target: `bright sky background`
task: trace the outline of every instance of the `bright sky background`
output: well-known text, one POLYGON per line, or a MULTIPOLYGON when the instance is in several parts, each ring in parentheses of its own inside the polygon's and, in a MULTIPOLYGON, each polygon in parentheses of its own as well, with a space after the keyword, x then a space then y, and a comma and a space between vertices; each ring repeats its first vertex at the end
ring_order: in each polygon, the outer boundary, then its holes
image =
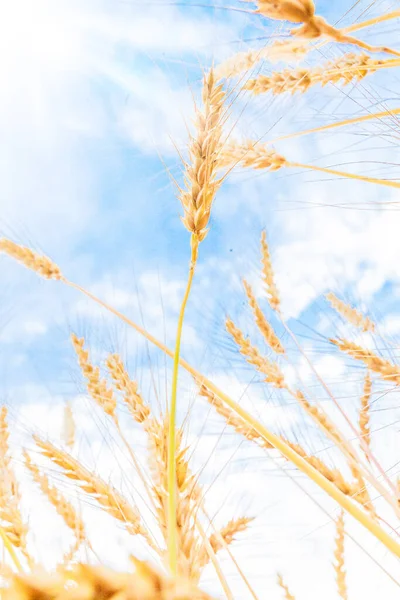
MULTIPOLYGON (((181 182, 181 162, 204 69, 239 50, 263 45, 283 28, 280 24, 245 13, 217 9, 231 4, 246 11, 251 5, 215 0, 200 8, 190 0, 179 4, 106 0, 13 0, 1 8, 0 25, 0 233, 51 256, 69 278, 85 286, 172 345, 189 256, 189 236, 179 220, 180 208, 170 174, 181 182)), ((362 388, 363 370, 331 351, 327 337, 342 331, 353 340, 355 334, 327 309, 323 294, 332 289, 373 316, 383 337, 380 348, 395 360, 400 323, 399 232, 398 190, 369 184, 339 180, 295 169, 269 174, 241 173, 230 177, 217 197, 209 234, 203 246, 184 331, 183 355, 272 426, 321 451, 324 444, 310 433, 309 425, 284 396, 265 388, 251 370, 245 366, 224 332, 223 320, 227 313, 249 331, 253 328, 241 286, 242 276, 249 278, 263 298, 258 278, 260 232, 266 227, 286 315, 318 371, 331 385, 351 413, 362 388)), ((38 429, 57 441, 65 399, 72 400, 79 426, 78 454, 130 492, 128 466, 124 474, 115 473, 115 460, 124 461, 115 437, 83 394, 84 388, 69 341, 71 330, 85 337, 96 361, 117 348, 127 360, 132 373, 156 407, 153 379, 162 404, 169 392, 169 372, 162 357, 116 320, 57 283, 45 282, 1 256, 0 319, 0 389, 15 427, 15 442, 33 448, 28 432, 38 429)), ((335 599, 332 564, 334 528, 330 519, 281 469, 282 465, 231 434, 220 440, 221 422, 198 400, 191 412, 188 440, 196 447, 193 458, 210 488, 209 505, 219 524, 244 513, 259 517, 237 545, 235 554, 262 598, 281 598, 275 583, 275 571, 282 570, 297 600, 335 599)), ((267 141, 284 134, 363 114, 399 107, 399 77, 396 69, 369 77, 356 86, 316 88, 304 95, 250 98, 241 94, 234 103, 234 119, 241 114, 237 133, 267 141)), ((385 178, 399 178, 399 123, 395 117, 339 131, 276 142, 276 148, 290 159, 385 178)), ((380 457, 395 476, 400 470, 393 457, 399 452, 399 401, 380 383, 374 412, 377 448, 384 446, 380 457)), ((368 558, 349 541, 349 598, 395 598, 398 591, 368 558)), ((30 540, 44 562, 52 564, 52 549, 60 546, 54 528, 59 522, 27 483, 26 505, 39 532, 30 540)), ((130 541, 97 511, 84 507, 101 558, 118 567, 126 558, 130 541)), ((399 7, 399 2, 362 0, 349 12, 350 2, 317 1, 318 12, 341 26, 399 7)), ((363 34, 371 44, 398 44, 398 20, 363 34)), ((316 384, 303 358, 292 347, 292 366, 286 367, 287 378, 299 374, 311 386, 316 384)), ((195 398, 194 385, 182 373, 180 400, 182 418, 195 398)), ((395 570, 384 550, 356 529, 354 533, 386 568, 395 570)), ((337 57, 350 48, 325 45, 304 64, 337 57)), ((239 598, 247 598, 230 564, 226 563, 239 598)), ((335 515, 335 509, 312 487, 310 495, 335 515)), ((205 574, 204 585, 213 590, 211 569, 205 574)), ((143 451, 145 442, 127 421, 143 451)), ((64 484, 63 489, 73 497, 74 490, 64 484)), ((309 489, 300 476, 295 481, 309 489)))

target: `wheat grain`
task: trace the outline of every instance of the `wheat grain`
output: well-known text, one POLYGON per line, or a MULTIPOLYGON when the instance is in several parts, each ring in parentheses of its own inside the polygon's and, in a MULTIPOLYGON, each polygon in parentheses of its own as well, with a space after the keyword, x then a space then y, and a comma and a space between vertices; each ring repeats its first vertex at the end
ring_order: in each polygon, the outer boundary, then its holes
POLYGON ((318 84, 324 86, 330 83, 336 85, 346 85, 354 81, 360 81, 380 68, 384 65, 386 61, 374 59, 365 54, 358 54, 350 53, 334 61, 329 61, 324 65, 310 68, 292 69, 288 69, 278 72, 273 72, 270 76, 260 75, 256 78, 246 81, 244 85, 244 89, 250 91, 255 95, 271 92, 275 95, 281 94, 287 92, 293 93, 298 92, 304 93, 311 87, 318 84))
POLYGON ((47 279, 63 280, 64 278, 58 266, 46 256, 37 253, 26 247, 17 244, 5 238, 0 238, 0 252, 3 252, 37 273, 41 276, 47 279))
POLYGON ((246 339, 242 331, 237 327, 236 327, 231 319, 227 318, 226 323, 226 328, 238 346, 241 353, 246 359, 248 363, 256 367, 257 371, 265 375, 265 381, 277 388, 287 388, 284 377, 277 364, 262 356, 257 348, 250 343, 249 339, 246 339))
POLYGON ((90 363, 88 351, 84 349, 84 344, 85 342, 83 338, 78 338, 75 334, 71 334, 71 339, 78 358, 78 361, 83 374, 87 380, 87 388, 90 395, 103 410, 115 420, 116 418, 116 412, 117 402, 112 390, 109 389, 105 380, 100 378, 100 371, 98 367, 95 367, 90 363))
POLYGON ((76 537, 77 545, 78 547, 86 538, 85 526, 82 519, 73 506, 61 493, 57 488, 51 485, 47 476, 43 473, 42 473, 37 465, 33 463, 28 453, 25 450, 24 455, 25 465, 30 472, 34 480, 39 486, 43 494, 46 496, 57 512, 63 519, 66 525, 72 530, 76 537))
POLYGON ((112 516, 124 524, 128 532, 134 535, 142 535, 150 546, 155 547, 148 532, 144 527, 137 509, 128 502, 112 485, 105 482, 98 476, 88 470, 78 461, 67 452, 57 447, 50 442, 42 439, 35 435, 34 440, 44 456, 48 458, 55 464, 61 468, 65 476, 77 482, 82 490, 92 497, 112 516))
POLYGON ((400 385, 400 367, 380 357, 370 350, 362 347, 345 339, 331 339, 330 341, 338 347, 342 351, 355 359, 363 362, 370 370, 379 374, 384 380, 392 382, 397 386, 400 385))
POLYGON ((7 408, 3 405, 0 410, 0 516, 1 526, 9 541, 17 548, 21 549, 27 558, 29 558, 26 545, 26 537, 29 529, 23 520, 20 509, 20 503, 21 497, 18 483, 11 462, 11 457, 9 449, 9 430, 7 420, 7 408))
POLYGON ((252 309, 256 323, 266 342, 272 350, 279 354, 284 354, 285 351, 279 339, 275 333, 272 327, 268 322, 257 302, 252 289, 250 285, 244 280, 244 285, 249 304, 252 309))
POLYGON ((329 302, 334 309, 340 314, 350 323, 364 332, 375 332, 375 325, 369 318, 364 316, 356 309, 350 306, 339 299, 336 295, 331 292, 326 297, 329 302))
POLYGON ((286 600, 295 600, 295 597, 291 594, 289 589, 287 585, 284 580, 282 575, 278 573, 277 576, 277 581, 279 586, 283 591, 285 599, 286 600))
POLYGON ((136 382, 131 380, 122 361, 121 357, 117 354, 113 354, 108 356, 106 363, 109 372, 114 384, 115 388, 123 393, 123 399, 133 417, 138 423, 142 423, 150 417, 150 409, 146 404, 138 390, 138 386, 136 382))
POLYGON ((219 167, 232 167, 240 165, 245 168, 262 169, 268 169, 271 171, 276 171, 287 165, 286 159, 280 155, 272 148, 268 145, 248 140, 241 144, 233 141, 227 143, 221 147, 219 158, 219 167))
POLYGON ((180 198, 184 211, 183 223, 188 230, 197 237, 199 243, 207 236, 207 228, 214 199, 221 182, 216 176, 217 170, 218 151, 222 134, 222 119, 224 108, 225 94, 221 84, 216 81, 213 70, 211 70, 204 80, 202 99, 203 99, 203 111, 198 110, 196 117, 196 136, 191 138, 189 149, 189 161, 186 165, 185 172, 185 189, 181 191, 180 198))
POLYGON ((344 526, 344 513, 342 510, 336 522, 336 527, 335 550, 334 555, 335 557, 334 566, 336 577, 337 587, 339 595, 342 600, 347 600, 348 596, 347 592, 346 575, 345 567, 344 548, 345 531, 344 526))

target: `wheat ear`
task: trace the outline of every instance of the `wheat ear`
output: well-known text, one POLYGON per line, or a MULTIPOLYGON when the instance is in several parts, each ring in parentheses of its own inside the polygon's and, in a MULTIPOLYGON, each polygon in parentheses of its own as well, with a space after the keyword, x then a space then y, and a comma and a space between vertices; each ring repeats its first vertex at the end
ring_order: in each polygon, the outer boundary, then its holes
POLYGON ((64 408, 64 412, 63 427, 62 438, 67 447, 73 448, 75 442, 75 438, 76 430, 75 421, 72 409, 71 403, 67 402, 64 408))
POLYGON ((293 93, 298 92, 304 93, 311 87, 317 84, 324 86, 330 83, 337 85, 341 84, 346 85, 356 81, 360 81, 366 77, 387 65, 390 66, 393 61, 376 60, 365 54, 349 54, 334 61, 331 61, 324 65, 310 68, 292 69, 286 69, 280 72, 274 72, 270 76, 260 75, 257 78, 248 80, 244 85, 244 89, 250 91, 255 95, 271 92, 275 95, 281 94, 287 92, 293 93))
POLYGON ((41 276, 47 279, 64 280, 64 279, 58 266, 46 256, 37 253, 26 247, 17 244, 5 238, 0 238, 0 252, 4 252, 28 268, 34 271, 41 276))
POLYGON ((114 384, 115 388, 123 394, 123 399, 135 421, 142 423, 150 417, 150 410, 139 392, 137 383, 130 378, 121 358, 118 354, 110 354, 105 362, 114 384))
POLYGON ((257 301, 250 285, 244 280, 244 285, 249 304, 253 312, 254 318, 259 330, 263 336, 268 346, 278 354, 284 354, 285 352, 284 348, 269 322, 268 322, 257 301))
POLYGON ((277 388, 287 388, 284 377, 277 364, 262 356, 258 349, 246 338, 241 330, 235 325, 231 319, 227 318, 226 323, 226 328, 238 346, 241 354, 245 357, 248 363, 253 365, 261 373, 265 376, 265 381, 277 388))
POLYGON ((282 590, 283 591, 285 600, 295 600, 295 597, 291 594, 289 589, 281 574, 279 572, 277 575, 277 579, 278 585, 282 590))
POLYGON ((70 569, 65 569, 53 574, 48 574, 43 571, 27 575, 13 576, 8 581, 7 588, 2 591, 2 598, 4 593, 4 600, 75 600, 80 597, 89 600, 109 599, 150 600, 182 600, 187 597, 193 600, 211 600, 210 596, 200 590, 190 581, 183 579, 171 579, 166 577, 149 564, 132 557, 134 572, 125 573, 102 566, 96 566, 83 564, 75 565, 70 569))
POLYGON ((33 463, 28 453, 24 450, 24 455, 25 465, 30 472, 34 481, 38 484, 42 492, 48 499, 62 518, 67 526, 72 530, 76 538, 77 545, 73 548, 76 550, 79 546, 87 537, 83 521, 72 504, 65 498, 57 488, 51 485, 47 476, 41 471, 37 465, 33 463))
POLYGON ((109 389, 105 380, 100 378, 100 372, 99 368, 92 365, 89 358, 89 352, 84 349, 85 340, 82 338, 78 338, 75 334, 71 334, 71 338, 78 360, 81 370, 87 381, 87 388, 90 395, 103 410, 116 421, 116 412, 117 402, 112 390, 109 389))
MULTIPOLYGON (((363 394, 361 398, 361 403, 359 415, 359 422, 360 434, 369 449, 371 441, 370 422, 370 404, 372 388, 372 379, 368 371, 365 378, 364 385, 363 394)), ((369 456, 364 450, 367 459, 369 462, 369 456)))
POLYGON ((348 600, 346 577, 345 563, 344 550, 345 531, 344 526, 344 513, 342 510, 336 522, 336 530, 335 547, 334 558, 335 556, 334 566, 336 577, 337 587, 339 595, 342 600, 348 600))
POLYGON ((400 367, 380 357, 373 352, 345 339, 340 339, 336 340, 332 339, 330 341, 338 347, 342 351, 355 359, 363 362, 370 370, 379 374, 384 380, 392 382, 397 386, 400 385, 400 367))
POLYGON ((339 299, 336 295, 331 292, 326 297, 329 302, 334 309, 340 314, 351 324, 360 329, 364 332, 375 332, 375 325, 369 318, 364 316, 356 309, 345 303, 339 299))
POLYGON ((3 405, 0 410, 0 518, 2 530, 11 544, 22 551, 25 556, 29 560, 26 543, 26 536, 28 531, 28 527, 24 522, 21 514, 20 507, 21 496, 18 483, 11 462, 11 458, 9 450, 9 430, 7 420, 7 408, 3 405))
POLYGON ((111 485, 105 482, 98 476, 88 470, 78 461, 67 452, 57 447, 50 442, 42 439, 35 435, 34 440, 44 456, 48 458, 55 464, 61 468, 65 476, 79 483, 82 490, 94 498, 105 510, 109 514, 124 524, 128 532, 133 535, 142 535, 153 549, 154 545, 148 531, 144 527, 137 509, 133 506, 111 485))
MULTIPOLYGON (((230 545, 235 540, 235 536, 240 533, 246 531, 249 524, 255 519, 246 517, 241 517, 239 518, 230 520, 227 524, 216 533, 213 533, 209 538, 210 545, 214 553, 216 553, 223 549, 226 545, 230 545)), ((203 546, 200 551, 199 555, 196 562, 198 563, 201 568, 208 564, 210 558, 206 548, 203 546)))

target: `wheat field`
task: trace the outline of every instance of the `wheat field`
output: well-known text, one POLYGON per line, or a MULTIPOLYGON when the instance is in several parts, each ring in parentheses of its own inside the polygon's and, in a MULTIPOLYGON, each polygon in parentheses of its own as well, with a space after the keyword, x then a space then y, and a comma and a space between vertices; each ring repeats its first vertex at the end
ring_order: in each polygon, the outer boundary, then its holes
POLYGON ((1 594, 5 599, 38 600, 109 598, 135 600, 207 598, 288 600, 398 598, 400 583, 400 486, 398 314, 398 243, 400 7, 387 1, 327 3, 310 0, 263 0, 226 3, 122 3, 118 6, 60 3, 60 8, 41 0, 33 13, 26 2, 8 9, 4 36, 9 57, 0 61, 0 72, 8 86, 0 112, 5 143, 0 248, 3 286, 2 399, 0 414, 0 486, 1 594))

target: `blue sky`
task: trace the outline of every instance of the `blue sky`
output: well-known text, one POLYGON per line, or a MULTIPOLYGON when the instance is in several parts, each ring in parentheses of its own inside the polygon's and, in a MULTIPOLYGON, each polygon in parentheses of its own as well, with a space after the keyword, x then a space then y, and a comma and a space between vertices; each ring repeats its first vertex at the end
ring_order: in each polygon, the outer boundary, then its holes
MULTIPOLYGON (((181 182, 180 152, 184 152, 193 117, 193 98, 198 99, 202 70, 237 51, 265 43, 260 38, 281 31, 281 25, 243 13, 187 5, 94 1, 17 0, 7 5, 0 27, 0 76, 5 88, 0 99, 0 233, 53 256, 68 277, 94 291, 172 344, 189 255, 189 236, 179 220, 180 208, 169 172, 181 182)), ((326 318, 323 294, 332 289, 376 317, 393 359, 396 355, 396 337, 400 330, 398 258, 400 250, 398 191, 289 169, 274 174, 234 173, 220 191, 213 211, 210 233, 201 248, 200 260, 184 333, 183 353, 239 397, 251 382, 245 403, 279 428, 291 426, 296 435, 310 437, 302 420, 285 405, 286 399, 262 388, 239 358, 222 329, 227 312, 249 331, 252 327, 241 286, 241 277, 249 277, 259 293, 259 240, 262 227, 267 229, 285 312, 321 371, 341 393, 347 362, 330 353, 329 346, 306 327, 317 329, 326 337, 342 325, 331 313, 326 318)), ((96 358, 118 347, 145 389, 151 393, 148 349, 142 340, 85 300, 56 283, 40 282, 35 276, 1 256, 0 320, 2 327, 0 367, 2 393, 14 417, 23 415, 25 426, 58 427, 64 398, 72 398, 80 411, 82 385, 68 338, 71 330, 86 337, 96 358)), ((232 122, 240 115, 235 134, 270 140, 292 131, 301 130, 364 113, 398 106, 399 79, 395 69, 367 79, 356 87, 315 89, 303 96, 261 97, 251 102, 243 94, 234 102, 232 122)), ((274 492, 255 503, 250 492, 261 476, 270 490, 271 474, 265 458, 239 446, 242 454, 234 459, 217 491, 233 511, 248 505, 266 516, 260 531, 277 545, 275 524, 287 520, 292 526, 279 542, 277 563, 283 562, 294 530, 297 543, 287 562, 301 588, 301 569, 317 546, 329 570, 329 534, 313 535, 312 504, 296 495, 298 506, 308 505, 297 513, 286 497, 294 488, 274 471, 274 492), (281 506, 279 511, 266 510, 275 503, 281 506), (246 491, 239 483, 246 476, 246 491), (296 562, 304 549, 304 562, 296 562)), ((394 119, 327 134, 301 137, 275 144, 278 150, 294 160, 382 177, 398 177, 398 122, 394 119)), ((370 43, 395 43, 397 21, 365 35, 370 43)), ((334 21, 346 12, 350 3, 317 2, 319 12, 334 21)), ((362 380, 362 372, 351 365, 348 396, 356 399, 362 380)), ((166 380, 162 357, 150 355, 161 395, 166 380)), ((253 562, 265 565, 262 540, 255 532, 253 562)), ((396 3, 378 1, 365 14, 371 16, 396 7, 396 3)), ((324 60, 340 56, 346 50, 329 44, 320 50, 324 60)), ((350 24, 370 6, 362 1, 342 21, 350 24)), ((182 398, 193 400, 193 386, 182 376, 182 398)), ((397 421, 387 395, 388 412, 379 416, 383 424, 397 421)), ((221 462, 241 443, 235 438, 218 455, 221 462)), ((208 456, 208 436, 199 443, 199 463, 208 456)), ((207 422, 212 437, 215 421, 199 409, 199 423, 207 422)), ((310 375, 298 354, 293 354, 296 367, 306 377, 310 375)), ((94 434, 88 416, 82 418, 89 430, 82 443, 94 434)), ((191 430, 194 438, 200 427, 193 416, 191 430)), ((268 550, 269 569, 273 574, 275 565, 268 550)), ((307 64, 321 60, 313 54, 307 64)), ((321 527, 328 521, 322 514, 321 527)))

